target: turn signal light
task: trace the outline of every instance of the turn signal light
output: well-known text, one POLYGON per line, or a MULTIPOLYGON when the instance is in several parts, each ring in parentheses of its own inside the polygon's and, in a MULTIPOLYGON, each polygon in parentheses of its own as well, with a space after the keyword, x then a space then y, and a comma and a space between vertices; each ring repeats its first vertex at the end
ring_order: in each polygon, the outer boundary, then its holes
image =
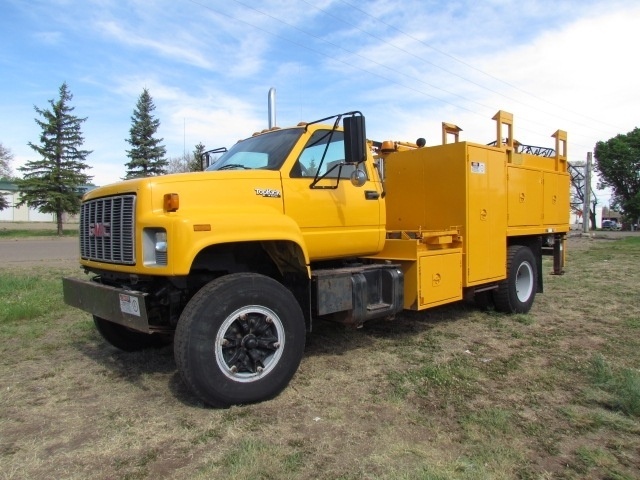
POLYGON ((176 193, 168 193, 164 195, 164 210, 167 212, 174 212, 178 210, 179 206, 179 195, 176 193))

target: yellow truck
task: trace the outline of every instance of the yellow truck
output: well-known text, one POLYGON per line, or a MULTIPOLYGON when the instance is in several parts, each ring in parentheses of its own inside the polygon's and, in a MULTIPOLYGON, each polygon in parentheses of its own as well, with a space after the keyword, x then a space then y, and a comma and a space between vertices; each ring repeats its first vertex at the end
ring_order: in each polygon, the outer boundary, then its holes
POLYGON ((65 302, 91 313, 98 331, 111 345, 128 351, 173 343, 177 368, 185 384, 206 404, 223 406, 256 402, 274 397, 286 387, 302 360, 306 337, 316 319, 325 318, 355 326, 375 318, 391 318, 404 309, 420 311, 469 297, 503 312, 528 313, 537 294, 543 290, 542 255, 553 255, 553 274, 563 273, 566 235, 569 230, 569 175, 567 171, 566 132, 555 131, 555 149, 526 146, 513 139, 513 115, 500 110, 496 115, 496 138, 490 145, 461 141, 459 126, 442 123, 442 144, 428 147, 422 138, 414 143, 366 140, 365 119, 360 112, 350 112, 290 128, 271 128, 238 142, 202 172, 134 179, 92 190, 83 197, 80 221, 80 262, 88 278, 63 278, 65 302))

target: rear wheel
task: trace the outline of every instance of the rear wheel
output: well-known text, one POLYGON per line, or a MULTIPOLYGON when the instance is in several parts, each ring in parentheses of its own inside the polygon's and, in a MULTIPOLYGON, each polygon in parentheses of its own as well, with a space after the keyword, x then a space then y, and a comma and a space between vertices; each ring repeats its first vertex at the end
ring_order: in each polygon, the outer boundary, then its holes
POLYGON ((129 352, 137 351, 149 348, 158 348, 169 344, 172 341, 170 335, 156 334, 147 334, 133 330, 123 326, 106 320, 97 316, 93 316, 95 326, 102 337, 113 346, 121 350, 129 352))
POLYGON ((216 406, 253 403, 273 398, 285 388, 295 373, 303 356, 306 332, 302 310, 292 293, 278 282, 266 276, 249 273, 238 273, 219 278, 204 286, 189 302, 180 317, 175 335, 174 350, 177 367, 184 382, 205 403, 216 406))
POLYGON ((522 245, 513 245, 508 248, 507 255, 507 278, 499 283, 498 289, 494 291, 493 298, 495 304, 496 310, 508 313, 527 313, 531 308, 535 298, 537 286, 537 274, 535 257, 530 248, 522 245))

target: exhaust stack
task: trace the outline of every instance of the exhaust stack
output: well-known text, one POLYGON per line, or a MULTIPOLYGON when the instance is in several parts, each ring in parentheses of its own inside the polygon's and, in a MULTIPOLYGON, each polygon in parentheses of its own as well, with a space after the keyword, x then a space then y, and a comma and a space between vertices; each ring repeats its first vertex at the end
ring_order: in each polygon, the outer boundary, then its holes
POLYGON ((276 126, 276 107, 275 103, 276 99, 276 91, 273 87, 269 89, 268 98, 268 125, 269 129, 270 129, 276 126))

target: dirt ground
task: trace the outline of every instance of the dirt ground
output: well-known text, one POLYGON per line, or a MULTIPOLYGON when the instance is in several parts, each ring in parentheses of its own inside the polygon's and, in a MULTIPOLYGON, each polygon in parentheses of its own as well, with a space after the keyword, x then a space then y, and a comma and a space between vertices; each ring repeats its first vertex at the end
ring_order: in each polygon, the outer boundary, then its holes
MULTIPOLYGON (((640 277, 638 253, 621 255, 614 240, 625 232, 608 232, 591 236, 573 236, 569 239, 567 274, 562 276, 545 275, 545 293, 538 296, 530 314, 507 316, 462 303, 422 312, 407 312, 390 321, 374 321, 355 331, 321 321, 307 339, 304 361, 289 387, 273 401, 221 410, 206 408, 186 390, 177 373, 171 347, 135 353, 121 352, 104 343, 86 314, 53 302, 42 316, 2 326, 0 350, 0 479, 217 479, 464 479, 607 479, 630 480, 640 477, 640 420, 619 411, 608 395, 590 382, 589 370, 596 353, 613 367, 637 368, 640 363, 640 277)), ((55 279, 73 272, 78 265, 72 260, 45 268, 32 264, 4 267, 3 272, 55 279)))

